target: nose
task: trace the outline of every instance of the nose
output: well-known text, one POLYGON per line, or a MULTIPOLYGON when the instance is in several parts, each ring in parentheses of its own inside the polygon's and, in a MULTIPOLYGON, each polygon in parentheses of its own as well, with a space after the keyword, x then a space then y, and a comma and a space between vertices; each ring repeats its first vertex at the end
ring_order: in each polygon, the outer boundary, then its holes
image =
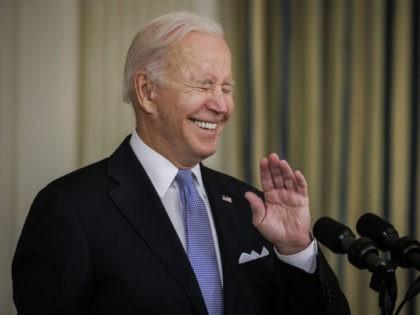
POLYGON ((232 93, 230 92, 224 92, 222 86, 220 85, 216 85, 212 90, 211 97, 207 103, 207 108, 219 114, 227 114, 231 112, 233 107, 233 102, 232 93))

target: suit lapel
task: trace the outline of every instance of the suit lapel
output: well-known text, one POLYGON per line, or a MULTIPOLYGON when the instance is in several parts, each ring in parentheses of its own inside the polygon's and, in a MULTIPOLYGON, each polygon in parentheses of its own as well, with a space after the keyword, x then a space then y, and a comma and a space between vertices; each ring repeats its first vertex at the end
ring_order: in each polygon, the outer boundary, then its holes
POLYGON ((224 293, 224 314, 233 314, 236 301, 238 270, 237 265, 238 263, 234 253, 238 252, 238 245, 236 231, 239 231, 236 227, 237 221, 235 217, 237 210, 235 203, 231 198, 230 190, 226 190, 217 180, 207 168, 202 167, 203 182, 205 186, 212 211, 217 233, 221 257, 223 273, 224 293))
POLYGON ((112 177, 119 182, 118 186, 108 193, 122 213, 144 241, 161 261, 183 289, 201 314, 206 314, 205 305, 198 284, 183 247, 157 193, 143 168, 132 151, 127 138, 115 153, 110 157, 108 173, 112 177))

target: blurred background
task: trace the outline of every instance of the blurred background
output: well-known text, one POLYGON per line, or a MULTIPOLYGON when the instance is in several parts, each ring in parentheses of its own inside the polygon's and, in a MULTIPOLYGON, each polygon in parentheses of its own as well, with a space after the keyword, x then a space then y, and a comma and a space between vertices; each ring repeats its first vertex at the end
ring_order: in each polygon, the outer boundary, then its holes
MULTIPOLYGON (((270 152, 277 152, 304 173, 309 183, 313 223, 325 214, 355 229, 356 220, 365 212, 374 212, 392 223, 401 234, 419 239, 420 207, 420 0, 107 0, 0 0, 0 315, 16 314, 12 301, 11 263, 17 240, 31 203, 37 192, 54 178, 109 155, 134 127, 132 108, 122 102, 122 72, 125 55, 132 38, 143 25, 158 15, 179 10, 191 11, 213 18, 222 24, 233 53, 235 81, 236 113, 221 138, 218 153, 204 163, 258 186, 258 161, 270 152)), ((324 249, 350 303, 353 314, 380 314, 378 293, 369 288, 371 274, 350 265, 345 257, 324 249)), ((398 303, 418 274, 411 270, 397 269, 398 303)), ((404 308, 402 314, 420 314, 420 302, 415 299, 404 308)))

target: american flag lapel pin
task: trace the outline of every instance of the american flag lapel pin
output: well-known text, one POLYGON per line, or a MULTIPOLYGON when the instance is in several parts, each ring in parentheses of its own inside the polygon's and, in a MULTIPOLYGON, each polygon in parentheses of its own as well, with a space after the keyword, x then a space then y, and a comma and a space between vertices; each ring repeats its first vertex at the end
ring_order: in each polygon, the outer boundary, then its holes
POLYGON ((226 201, 227 202, 232 203, 232 198, 228 196, 224 195, 222 195, 222 200, 226 201))

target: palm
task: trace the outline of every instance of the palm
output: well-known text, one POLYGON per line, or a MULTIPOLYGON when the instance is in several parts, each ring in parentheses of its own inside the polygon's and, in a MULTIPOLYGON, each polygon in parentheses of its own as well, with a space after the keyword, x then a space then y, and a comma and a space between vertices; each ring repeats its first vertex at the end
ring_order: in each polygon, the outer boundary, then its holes
POLYGON ((257 195, 247 192, 246 197, 250 203, 253 210, 253 222, 259 231, 283 253, 294 253, 306 247, 310 243, 309 230, 310 220, 308 195, 306 180, 300 172, 293 172, 286 161, 280 161, 277 155, 271 154, 268 159, 261 160, 261 181, 264 193, 264 202, 257 195))

